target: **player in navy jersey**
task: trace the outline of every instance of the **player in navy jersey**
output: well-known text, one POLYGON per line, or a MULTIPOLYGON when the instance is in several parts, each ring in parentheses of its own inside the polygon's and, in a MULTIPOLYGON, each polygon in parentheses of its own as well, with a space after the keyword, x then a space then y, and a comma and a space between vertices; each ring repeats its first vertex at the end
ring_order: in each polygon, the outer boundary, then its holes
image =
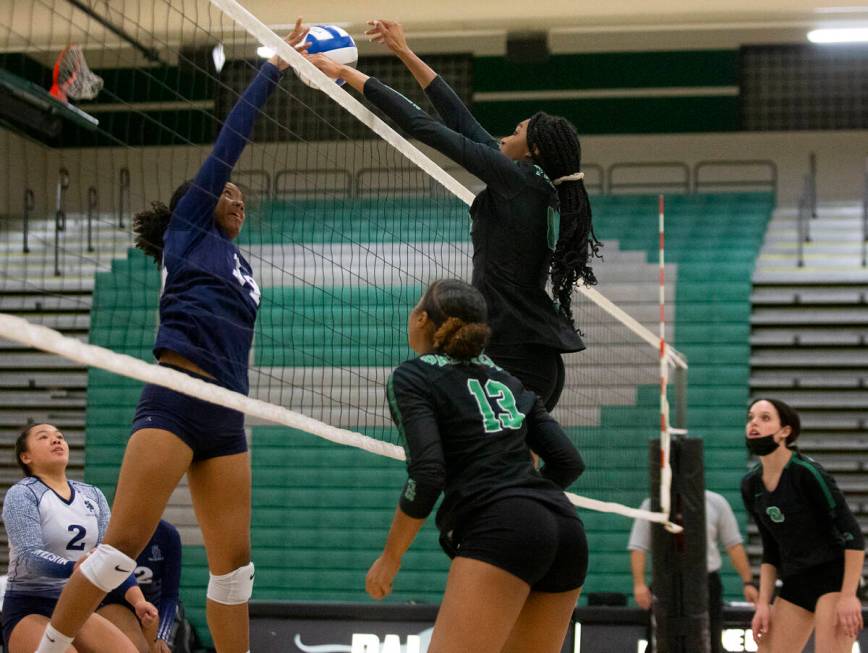
POLYGON ((487 300, 492 336, 486 353, 541 397, 548 411, 554 409, 565 383, 562 353, 585 349, 572 318, 571 297, 576 283, 597 284, 589 262, 600 246, 593 234, 591 208, 581 172, 581 149, 575 127, 563 118, 539 112, 517 124, 514 133, 497 141, 481 126, 447 83, 409 49, 400 24, 389 21, 374 21, 369 36, 387 45, 409 68, 444 121, 440 123, 393 89, 353 68, 340 65, 321 55, 310 59, 331 76, 345 80, 413 137, 441 152, 487 184, 472 204, 473 282, 487 300), (554 298, 545 289, 550 279, 554 298))
MULTIPOLYGON (((254 569, 250 556, 250 465, 242 413, 149 384, 142 391, 120 473, 112 518, 104 541, 68 582, 37 653, 60 653, 100 602, 136 565, 135 560, 154 532, 171 493, 185 473, 207 553, 210 576, 207 592, 207 621, 218 653, 243 653, 249 649, 248 601, 252 593, 254 569)), ((240 189, 230 182, 230 174, 248 140, 255 121, 288 65, 276 56, 264 63, 227 117, 212 150, 193 181, 183 185, 175 193, 168 209, 158 204, 136 216, 137 245, 153 256, 161 267, 163 282, 160 300, 160 324, 153 351, 160 364, 238 392, 248 392, 248 363, 260 293, 250 266, 234 243, 244 222, 244 201, 240 189)), ((305 29, 299 19, 287 42, 304 49, 305 29)))
POLYGON ((849 653, 862 626, 862 607, 857 595, 864 559, 864 537, 858 524, 834 480, 817 462, 802 454, 793 446, 800 433, 799 415, 784 402, 772 398, 754 401, 748 411, 746 430, 748 450, 760 457, 760 463, 743 478, 741 488, 744 505, 758 526, 763 546, 759 594, 752 626, 761 653, 793 653, 802 650, 814 630, 816 651, 826 653, 849 653), (783 582, 780 593, 770 606, 777 577, 783 582))
MULTIPOLYGON (((93 548, 101 542, 109 519, 109 508, 103 493, 94 486, 67 479, 66 472, 69 460, 69 447, 62 433, 51 424, 35 424, 24 430, 16 441, 16 460, 26 477, 7 490, 3 505, 3 519, 10 546, 10 561, 2 614, 3 636, 6 653, 32 653, 37 645, 63 587, 69 577, 93 548)), ((73 642, 78 649, 104 653, 136 653, 138 647, 112 621, 98 615, 90 615, 73 642)), ((156 608, 146 600, 131 574, 127 576, 118 591, 130 605, 135 615, 146 625, 156 624, 156 608)), ((138 638, 144 641, 139 627, 138 638)))
MULTIPOLYGON (((155 532, 137 559, 134 573, 138 584, 144 596, 159 612, 159 622, 155 626, 155 632, 151 646, 152 653, 166 653, 170 651, 169 644, 178 609, 182 551, 179 533, 173 525, 161 519, 155 532)), ((132 607, 119 587, 108 594, 97 612, 104 615, 109 611, 127 611, 132 607)))
POLYGON ((408 342, 420 356, 399 366, 389 378, 387 392, 390 408, 406 451, 408 475, 382 555, 370 566, 365 589, 376 600, 388 596, 404 555, 441 494, 445 494, 436 518, 442 547, 453 560, 428 652, 433 653, 455 652, 556 653, 560 649, 586 574, 588 553, 584 527, 563 492, 583 471, 582 459, 557 422, 547 412, 538 396, 482 353, 489 334, 485 299, 478 290, 459 280, 442 280, 432 283, 408 318, 408 342), (545 465, 539 471, 531 463, 530 448, 540 455, 545 465))

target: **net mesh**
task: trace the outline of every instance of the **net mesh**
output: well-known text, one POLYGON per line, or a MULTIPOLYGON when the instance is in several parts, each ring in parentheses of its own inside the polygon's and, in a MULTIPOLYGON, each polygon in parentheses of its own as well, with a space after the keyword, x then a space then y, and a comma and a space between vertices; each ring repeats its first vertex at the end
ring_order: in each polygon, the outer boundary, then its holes
MULTIPOLYGON (((239 243, 263 294, 250 363, 251 396, 275 408, 247 407, 254 462, 254 540, 286 543, 288 524, 326 529, 335 519, 354 524, 386 523, 395 503, 400 471, 316 445, 305 431, 336 434, 335 428, 357 432, 390 446, 399 442, 388 415, 384 386, 389 371, 412 355, 406 343, 406 316, 426 284, 439 277, 470 278, 471 263, 466 191, 440 170, 423 169, 368 127, 320 90, 308 88, 288 72, 257 119, 255 131, 231 177, 245 192, 247 218, 239 243), (279 409, 290 409, 324 424, 293 421, 279 409)), ((232 104, 257 72, 260 41, 209 2, 99 2, 95 8, 115 29, 59 0, 4 3, 0 32, 3 69, 18 79, 47 87, 57 43, 78 43, 105 84, 97 97, 79 107, 99 120, 96 130, 65 122, 60 136, 42 133, 30 123, 7 122, 0 135, 5 174, 1 176, 0 309, 115 352, 151 362, 160 280, 158 268, 131 244, 131 215, 158 199, 166 202, 180 182, 195 176, 232 104), (221 46, 226 60, 219 74, 213 63, 214 46, 221 46)), ((573 309, 589 349, 566 357, 566 384, 556 414, 584 456, 588 470, 573 489, 584 497, 636 507, 649 492, 648 438, 659 435, 659 369, 656 342, 583 292, 576 292, 573 309)), ((111 493, 141 383, 60 355, 36 352, 26 342, 2 341, 0 429, 9 441, 26 420, 55 422, 81 450, 86 437, 87 477, 111 493)), ((648 328, 657 324, 656 270, 641 253, 623 251, 609 241, 605 261, 597 267, 601 291, 648 328)), ((427 100, 395 59, 362 56, 359 64, 428 109, 427 100)), ((444 55, 430 60, 468 101, 472 90, 472 59, 465 55, 444 55)), ((191 510, 182 497, 175 508, 186 543, 198 542, 191 510)), ((479 183, 431 151, 425 154, 475 191, 479 183)), ((339 591, 298 585, 299 596, 352 597, 339 591)), ((602 533, 630 526, 591 519, 588 526, 602 533)), ((356 531, 343 546, 365 540, 356 531)), ((648 230, 654 232, 656 215, 648 215, 648 230)))

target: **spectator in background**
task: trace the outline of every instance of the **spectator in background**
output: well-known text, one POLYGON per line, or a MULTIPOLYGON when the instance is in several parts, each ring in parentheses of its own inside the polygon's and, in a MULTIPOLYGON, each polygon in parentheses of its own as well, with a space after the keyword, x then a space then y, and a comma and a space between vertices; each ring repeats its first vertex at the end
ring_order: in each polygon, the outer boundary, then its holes
MULTIPOLYGON (((758 590, 754 581, 737 522, 731 507, 722 495, 705 490, 706 509, 709 629, 711 636, 711 653, 721 653, 723 590, 719 571, 722 565, 719 547, 726 549, 733 566, 742 579, 744 599, 754 604, 758 597, 758 590)), ((652 604, 652 593, 645 579, 646 558, 651 549, 651 523, 641 518, 634 521, 628 545, 631 555, 631 568, 633 579, 633 593, 636 603, 643 609, 650 609, 652 604)), ((640 509, 650 510, 650 499, 645 498, 640 509)))
MULTIPOLYGON (((159 625, 155 624, 152 632, 147 634, 150 653, 170 653, 175 620, 178 614, 181 561, 181 543, 179 533, 173 525, 161 519, 154 534, 136 561, 135 577, 142 592, 147 600, 156 607, 159 613, 159 625)), ((120 613, 128 617, 133 615, 134 609, 126 599, 122 590, 118 588, 107 595, 97 612, 107 618, 120 613)), ((110 619, 118 625, 119 619, 110 619)))

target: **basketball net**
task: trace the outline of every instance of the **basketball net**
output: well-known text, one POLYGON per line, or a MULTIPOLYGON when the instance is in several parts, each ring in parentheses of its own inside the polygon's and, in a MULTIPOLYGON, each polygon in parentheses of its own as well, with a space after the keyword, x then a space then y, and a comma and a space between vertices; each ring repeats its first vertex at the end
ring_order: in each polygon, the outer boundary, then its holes
POLYGON ((53 82, 50 92, 58 101, 67 102, 69 98, 80 100, 87 100, 95 98, 103 87, 103 79, 92 72, 89 68, 80 47, 76 45, 68 45, 59 55, 55 63, 53 73, 53 82))

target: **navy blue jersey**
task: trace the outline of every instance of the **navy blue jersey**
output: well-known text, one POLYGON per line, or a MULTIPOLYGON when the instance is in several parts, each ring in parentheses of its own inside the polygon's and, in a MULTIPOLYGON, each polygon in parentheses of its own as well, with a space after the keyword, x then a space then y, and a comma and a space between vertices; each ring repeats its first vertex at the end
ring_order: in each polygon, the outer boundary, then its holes
POLYGON ((137 559, 137 566, 135 572, 136 579, 146 599, 158 608, 160 620, 159 624, 158 639, 168 640, 178 607, 181 564, 181 544, 178 532, 172 524, 161 519, 153 536, 137 559))
POLYGON ((574 326, 560 311, 546 289, 553 253, 559 238, 560 215, 557 190, 538 165, 514 162, 500 152, 497 141, 485 131, 445 81, 438 75, 425 90, 444 123, 437 121, 402 95, 374 78, 369 78, 364 87, 365 96, 413 137, 441 152, 483 181, 487 185, 471 205, 473 256, 472 283, 486 298, 492 345, 528 344, 545 346, 559 352, 582 351, 585 347, 574 326))
POLYGON ((865 542, 861 529, 833 478, 813 459, 794 451, 774 490, 768 491, 762 481, 762 466, 758 465, 743 478, 741 485, 742 497, 746 508, 757 524, 761 537, 763 548, 762 562, 777 567, 782 578, 793 577, 811 568, 843 559, 845 549, 864 550, 865 542))
POLYGON ((406 453, 408 478, 399 503, 403 512, 414 518, 427 518, 441 492, 446 494, 436 517, 437 527, 445 534, 457 527, 475 510, 505 496, 524 496, 543 502, 568 515, 574 515, 574 510, 562 491, 582 473, 584 466, 581 457, 560 426, 546 411, 538 397, 522 387, 520 381, 497 366, 485 355, 463 363, 443 355, 429 354, 401 364, 389 378, 387 389, 391 415, 400 432, 406 453), (546 464, 538 471, 533 467, 531 449, 537 452, 546 464))
POLYGON ((253 277, 253 271, 236 246, 215 224, 214 208, 246 143, 256 118, 280 78, 280 71, 270 63, 265 63, 256 77, 232 109, 219 133, 212 152, 200 169, 190 189, 178 203, 164 236, 160 325, 154 348, 156 358, 165 350, 176 352, 213 376, 225 387, 246 394, 249 388, 248 362, 260 297, 260 291, 253 277))

